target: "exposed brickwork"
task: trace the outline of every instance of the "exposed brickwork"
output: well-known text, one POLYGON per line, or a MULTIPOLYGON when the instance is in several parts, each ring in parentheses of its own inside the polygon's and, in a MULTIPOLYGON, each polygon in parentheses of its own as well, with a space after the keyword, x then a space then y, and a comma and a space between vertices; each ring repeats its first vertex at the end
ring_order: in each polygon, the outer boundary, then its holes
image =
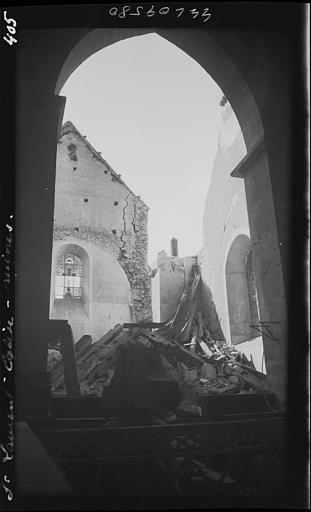
POLYGON ((132 299, 130 306, 133 321, 152 320, 151 293, 151 286, 150 269, 147 261, 148 241, 148 209, 138 198, 135 200, 134 215, 131 223, 134 229, 130 230, 127 226, 119 233, 114 234, 107 228, 95 229, 88 226, 79 226, 79 232, 74 227, 69 228, 54 224, 54 240, 60 240, 65 241, 74 238, 79 244, 79 240, 84 240, 90 242, 114 255, 117 258, 127 277, 131 287, 132 299))
POLYGON ((131 286, 132 292, 132 301, 131 308, 133 317, 136 321, 147 320, 152 320, 151 297, 151 286, 150 269, 147 262, 148 232, 147 233, 148 217, 148 208, 137 198, 134 203, 134 213, 132 223, 133 230, 136 235, 128 235, 124 231, 122 238, 123 243, 118 257, 118 261, 123 268, 127 276, 131 286))

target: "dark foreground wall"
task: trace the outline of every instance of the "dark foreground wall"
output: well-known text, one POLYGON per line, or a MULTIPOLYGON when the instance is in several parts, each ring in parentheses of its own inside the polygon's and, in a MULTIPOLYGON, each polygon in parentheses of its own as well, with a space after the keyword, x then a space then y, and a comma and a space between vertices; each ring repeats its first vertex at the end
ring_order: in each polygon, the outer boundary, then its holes
MULTIPOLYGON (((201 23, 199 30, 192 30, 199 25, 178 26, 178 30, 170 31, 171 24, 162 20, 144 18, 142 30, 138 27, 130 34, 128 27, 139 26, 138 20, 109 18, 106 5, 26 8, 11 9, 10 15, 18 20, 18 44, 12 48, 7 45, 2 53, 7 74, 2 106, 11 98, 13 110, 6 111, 2 119, 6 140, 15 142, 14 152, 9 146, 3 150, 9 170, 15 163, 16 197, 16 262, 15 337, 17 398, 28 414, 37 415, 43 411, 45 402, 46 366, 52 245, 56 146, 65 100, 54 92, 61 75, 65 76, 97 49, 123 38, 154 30, 184 50, 204 67, 218 83, 234 109, 242 130, 247 150, 247 166, 241 166, 237 173, 245 181, 251 238, 257 245, 253 254, 256 273, 264 276, 265 269, 274 266, 275 271, 266 273, 259 294, 259 308, 268 316, 262 319, 271 322, 276 320, 275 341, 264 335, 267 370, 271 389, 277 394, 283 408, 287 407, 298 423, 299 406, 306 402, 306 343, 303 311, 305 299, 301 252, 304 248, 298 226, 306 233, 306 217, 301 208, 305 191, 305 93, 303 85, 303 28, 301 15, 303 6, 289 3, 279 4, 230 4, 213 4, 214 16, 209 25, 201 23), (85 41, 83 37, 92 34, 91 28, 105 22, 122 28, 121 34, 111 29, 85 41), (290 393, 287 392, 287 361, 290 361, 289 373, 290 393), (287 312, 288 304, 290 313, 289 332, 287 312), (12 86, 16 92, 12 98, 12 86)), ((299 475, 299 460, 293 459, 296 464, 299 475)), ((296 443, 294 452, 299 453, 296 443)))

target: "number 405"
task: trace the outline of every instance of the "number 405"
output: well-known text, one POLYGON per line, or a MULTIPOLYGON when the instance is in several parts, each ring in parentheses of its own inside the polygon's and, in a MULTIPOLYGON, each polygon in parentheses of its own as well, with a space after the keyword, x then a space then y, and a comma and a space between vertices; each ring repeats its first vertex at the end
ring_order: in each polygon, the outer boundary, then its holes
POLYGON ((6 34, 3 38, 6 42, 12 46, 15 43, 17 43, 17 40, 12 36, 16 34, 16 28, 15 28, 17 24, 16 20, 12 18, 8 18, 7 15, 7 11, 4 11, 4 19, 7 24, 7 31, 10 32, 6 34))

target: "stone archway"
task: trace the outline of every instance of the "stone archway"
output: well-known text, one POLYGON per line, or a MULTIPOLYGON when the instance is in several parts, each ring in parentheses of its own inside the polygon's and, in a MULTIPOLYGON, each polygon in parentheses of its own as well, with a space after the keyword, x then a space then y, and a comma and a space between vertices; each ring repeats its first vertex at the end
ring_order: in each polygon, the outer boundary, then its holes
POLYGON ((220 87, 234 110, 241 127, 248 153, 261 142, 264 132, 260 114, 250 89, 234 62, 216 41, 213 37, 202 30, 181 29, 167 30, 139 28, 135 29, 117 29, 103 28, 91 30, 82 37, 69 53, 63 63, 55 85, 55 93, 59 94, 66 81, 76 68, 97 51, 125 39, 151 33, 155 33, 176 46, 198 62, 215 81, 220 87))
MULTIPOLYGON (((233 175, 245 179, 253 259, 256 274, 260 312, 265 321, 275 322, 275 336, 281 341, 278 345, 264 339, 267 370, 270 387, 284 403, 286 388, 286 356, 287 330, 286 300, 283 276, 286 271, 286 246, 288 239, 288 181, 290 163, 288 143, 290 127, 288 109, 290 95, 288 53, 290 43, 270 34, 248 36, 240 33, 236 36, 196 29, 157 30, 155 32, 164 37, 194 58, 216 81, 230 102, 240 124, 247 148, 247 156, 233 175), (256 64, 253 64, 254 45, 258 49, 256 64), (273 63, 278 58, 278 67, 273 63)), ((41 340, 48 337, 49 292, 52 246, 56 144, 65 100, 57 94, 67 77, 87 57, 102 47, 98 31, 106 31, 106 45, 133 35, 145 34, 147 29, 122 29, 118 36, 115 29, 84 29, 32 30, 20 34, 20 43, 17 49, 18 95, 16 162, 16 195, 18 206, 16 212, 16 269, 18 276, 16 283, 16 342, 19 353, 18 371, 25 376, 24 383, 31 374, 32 387, 39 388, 44 380, 46 349, 41 340), (36 290, 29 302, 29 284, 36 290), (38 211, 43 229, 37 230, 38 211), (40 267, 40 273, 34 271, 40 267)))

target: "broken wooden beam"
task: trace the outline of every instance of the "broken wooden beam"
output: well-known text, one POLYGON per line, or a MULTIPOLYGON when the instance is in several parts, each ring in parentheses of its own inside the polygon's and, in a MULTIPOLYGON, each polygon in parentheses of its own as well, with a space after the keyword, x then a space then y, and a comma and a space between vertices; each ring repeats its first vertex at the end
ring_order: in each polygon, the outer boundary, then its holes
MULTIPOLYGON (((55 319, 49 321, 50 331, 50 335, 53 340, 58 339, 60 342, 60 350, 62 357, 63 371, 67 393, 68 395, 75 396, 81 396, 80 387, 77 370, 75 357, 74 342, 71 328, 67 320, 53 320, 55 319)), ((58 369, 59 371, 62 365, 59 365, 58 369)))
POLYGON ((164 351, 164 356, 166 352, 174 356, 178 360, 184 363, 189 367, 199 367, 205 362, 202 358, 186 349, 182 346, 175 342, 166 340, 165 338, 157 333, 155 334, 150 334, 144 331, 141 331, 141 335, 144 336, 159 347, 159 349, 164 351))
POLYGON ((123 323, 123 327, 126 328, 131 329, 135 327, 154 329, 155 329, 163 327, 167 325, 167 322, 140 322, 136 323, 123 323))
POLYGON ((198 342, 202 350, 207 357, 210 358, 213 356, 213 352, 212 352, 204 341, 200 340, 198 340, 198 342))

